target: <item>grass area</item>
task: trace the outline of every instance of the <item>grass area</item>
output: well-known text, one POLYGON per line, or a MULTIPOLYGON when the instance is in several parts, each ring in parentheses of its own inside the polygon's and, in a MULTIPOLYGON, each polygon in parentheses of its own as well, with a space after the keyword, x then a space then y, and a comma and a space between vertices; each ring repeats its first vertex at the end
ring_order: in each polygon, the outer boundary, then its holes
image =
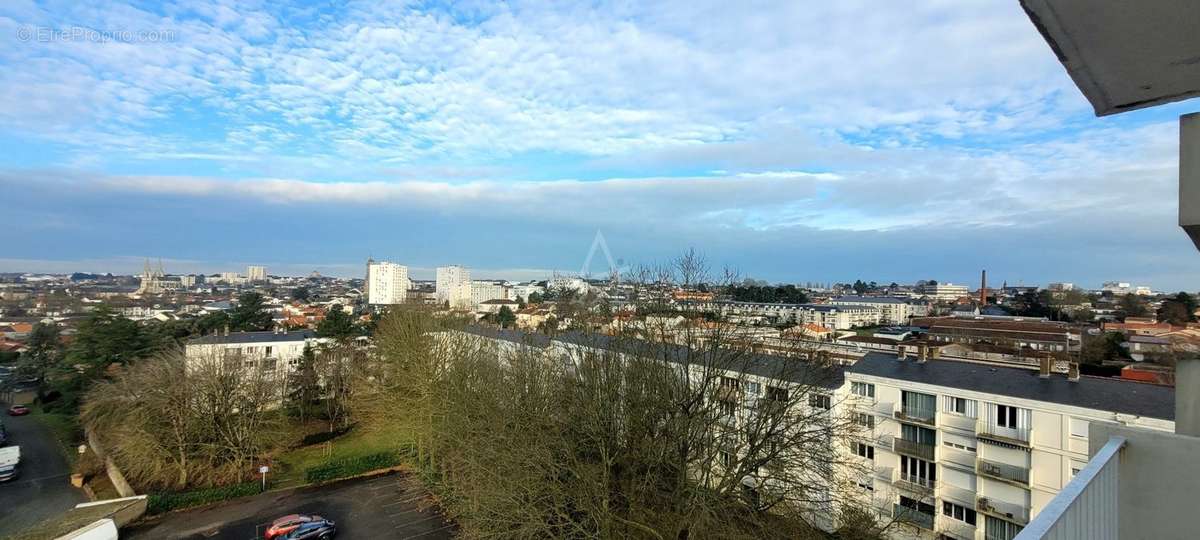
POLYGON ((55 413, 48 413, 36 406, 30 416, 50 430, 59 448, 60 452, 74 470, 78 457, 77 446, 81 438, 81 429, 78 418, 74 415, 55 413))
POLYGON ((331 461, 365 457, 369 455, 406 448, 409 444, 407 437, 395 429, 366 429, 359 427, 336 439, 326 442, 290 450, 276 457, 274 461, 274 477, 270 482, 275 486, 293 486, 305 483, 305 472, 308 468, 325 464, 331 461))

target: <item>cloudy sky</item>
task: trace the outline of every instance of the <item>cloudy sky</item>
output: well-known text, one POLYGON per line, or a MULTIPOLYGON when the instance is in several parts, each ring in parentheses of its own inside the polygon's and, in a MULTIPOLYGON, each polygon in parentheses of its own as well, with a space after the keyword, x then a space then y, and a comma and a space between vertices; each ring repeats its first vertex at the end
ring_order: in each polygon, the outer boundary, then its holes
POLYGON ((866 279, 884 282, 934 278, 975 284, 980 268, 1009 283, 1132 281, 1162 289, 1200 288, 1200 256, 1177 226, 1177 116, 1198 109, 1196 100, 1098 120, 1014 0, 899 2, 696 2, 395 2, 307 3, 220 1, 126 3, 5 0, 0 15, 0 271, 140 271, 142 257, 164 258, 168 272, 235 270, 248 263, 267 264, 273 273, 359 274, 368 255, 424 269, 453 262, 516 278, 579 270, 598 230, 616 257, 628 262, 658 261, 691 246, 753 278, 790 282, 866 279))

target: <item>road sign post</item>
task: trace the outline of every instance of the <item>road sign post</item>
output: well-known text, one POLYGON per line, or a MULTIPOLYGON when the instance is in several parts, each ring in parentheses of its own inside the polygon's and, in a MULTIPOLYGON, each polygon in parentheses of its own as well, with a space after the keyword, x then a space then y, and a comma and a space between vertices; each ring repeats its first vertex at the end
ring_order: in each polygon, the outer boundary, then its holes
POLYGON ((266 476, 270 468, 266 465, 261 465, 258 470, 261 475, 262 479, 262 491, 266 491, 266 476))

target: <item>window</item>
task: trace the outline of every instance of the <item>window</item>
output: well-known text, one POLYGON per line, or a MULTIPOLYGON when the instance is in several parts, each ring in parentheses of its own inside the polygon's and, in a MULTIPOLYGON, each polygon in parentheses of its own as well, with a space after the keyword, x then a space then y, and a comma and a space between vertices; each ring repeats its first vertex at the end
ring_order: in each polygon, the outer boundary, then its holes
POLYGON ((872 460, 874 460, 874 447, 870 445, 854 442, 852 445, 854 453, 859 456, 872 460))
POLYGON ((901 397, 903 412, 905 415, 920 419, 932 419, 936 410, 936 398, 934 395, 924 394, 915 392, 903 391, 901 397))
POLYGON ((986 538, 990 540, 1013 540, 1022 529, 1023 527, 1007 521, 989 516, 985 516, 985 528, 986 538))
POLYGON ((1070 418, 1070 435, 1074 437, 1087 438, 1088 434, 1089 422, 1086 420, 1074 418, 1070 418))
POLYGON ((723 467, 729 467, 732 461, 732 456, 730 452, 726 451, 720 451, 718 457, 720 462, 723 467))
POLYGON ((722 376, 720 379, 720 387, 724 389, 737 390, 740 385, 740 381, 735 378, 722 376))
POLYGON ((735 413, 735 404, 730 401, 719 401, 718 406, 720 414, 724 417, 732 418, 735 413))
POLYGON ((977 401, 951 396, 946 396, 944 402, 944 412, 954 413, 973 418, 977 417, 977 401))
POLYGON ((1003 405, 996 405, 996 425, 1013 429, 1017 429, 1017 408, 1015 407, 1003 405))
POLYGON ((873 430, 875 426, 875 418, 873 415, 864 413, 854 413, 852 420, 855 424, 863 427, 869 430, 873 430))
POLYGON ((851 389, 853 394, 874 399, 875 395, 875 385, 870 383, 852 382, 851 389))
POLYGON ((830 396, 821 394, 814 394, 809 396, 808 402, 810 407, 823 409, 827 410, 831 408, 831 400, 830 396))
POLYGON ((932 463, 917 458, 901 455, 901 479, 917 484, 931 488, 936 480, 936 466, 932 463))
POLYGON ((968 508, 949 502, 943 501, 943 514, 954 519, 965 522, 971 525, 976 525, 977 521, 977 515, 974 509, 968 508))
POLYGON ((859 487, 864 490, 869 491, 874 491, 873 484, 873 479, 867 479, 865 480, 856 482, 859 487))
POLYGON ((909 424, 901 424, 901 438, 905 440, 927 445, 936 445, 936 431, 931 429, 909 424))
POLYGON ((760 383, 747 381, 745 385, 747 393, 753 395, 757 395, 761 392, 761 387, 760 383))
POLYGON ((767 386, 766 398, 771 400, 785 402, 788 400, 788 392, 786 389, 772 386, 767 386))
POLYGON ((920 512, 931 515, 933 515, 935 511, 933 506, 901 495, 899 505, 907 509, 920 512))
POLYGON ((266 346, 265 349, 265 354, 266 356, 270 356, 272 353, 273 348, 270 346, 266 346))

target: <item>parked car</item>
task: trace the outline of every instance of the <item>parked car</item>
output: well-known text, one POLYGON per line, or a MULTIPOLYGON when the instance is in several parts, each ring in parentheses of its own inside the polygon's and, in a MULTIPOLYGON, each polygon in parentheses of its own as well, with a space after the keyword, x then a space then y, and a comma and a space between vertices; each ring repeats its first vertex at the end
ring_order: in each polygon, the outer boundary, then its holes
POLYGON ((331 540, 336 534, 336 526, 333 521, 324 519, 319 519, 301 524, 290 532, 278 537, 282 540, 331 540))
POLYGON ((295 530, 304 524, 316 521, 325 521, 322 517, 317 515, 289 514, 276 519, 272 523, 264 533, 264 540, 272 540, 278 538, 282 538, 287 534, 295 530))
POLYGON ((12 405, 8 410, 8 415, 13 416, 20 416, 25 415, 30 413, 30 409, 23 405, 12 405))

